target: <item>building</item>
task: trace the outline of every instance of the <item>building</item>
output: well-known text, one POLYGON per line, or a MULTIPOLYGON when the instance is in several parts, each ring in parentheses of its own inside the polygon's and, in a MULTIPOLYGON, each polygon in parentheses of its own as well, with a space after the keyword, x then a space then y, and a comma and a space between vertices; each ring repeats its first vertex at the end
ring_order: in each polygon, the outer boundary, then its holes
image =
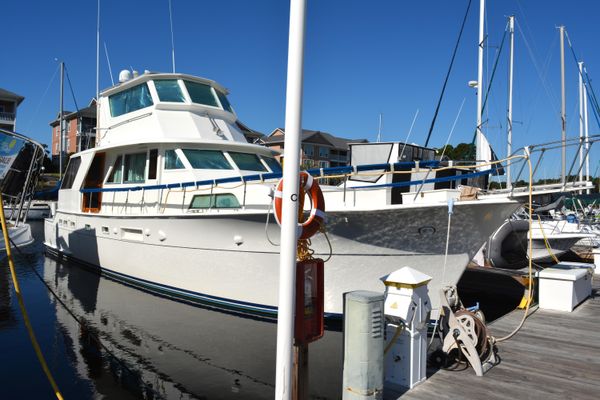
MULTIPOLYGON (((68 111, 64 111, 64 126, 63 147, 66 157, 76 152, 91 148, 95 146, 96 136, 95 130, 96 126, 96 101, 93 99, 87 107, 75 112, 68 111)), ((51 150, 52 156, 52 160, 55 161, 59 158, 60 152, 60 114, 49 124, 52 128, 52 145, 51 150)))
POLYGON ((235 123, 237 127, 241 130, 244 135, 246 139, 249 143, 255 143, 261 141, 259 140, 265 136, 261 133, 250 128, 246 125, 241 122, 242 121, 237 120, 235 123))
MULTIPOLYGON (((349 165, 350 161, 349 155, 350 143, 364 143, 369 142, 365 139, 347 139, 337 137, 325 132, 308 130, 303 130, 301 134, 301 165, 305 168, 325 168, 349 165)), ((283 128, 277 128, 269 136, 259 139, 264 145, 282 153, 279 157, 281 162, 283 155, 285 133, 283 128)))
POLYGON ((25 98, 7 90, 0 88, 0 128, 5 129, 11 131, 16 131, 16 126, 17 108, 25 98))

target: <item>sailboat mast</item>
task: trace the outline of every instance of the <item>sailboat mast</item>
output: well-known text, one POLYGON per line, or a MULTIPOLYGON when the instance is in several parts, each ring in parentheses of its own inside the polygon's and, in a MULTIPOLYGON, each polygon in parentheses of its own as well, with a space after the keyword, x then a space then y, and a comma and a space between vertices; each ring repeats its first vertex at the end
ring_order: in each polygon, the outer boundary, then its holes
MULTIPOLYGON (((507 128, 507 157, 510 157, 512 153, 512 140, 513 122, 512 118, 513 98, 513 76, 514 54, 514 16, 509 16, 510 51, 509 62, 509 85, 508 89, 507 128)), ((509 161, 506 168, 506 182, 508 189, 512 188, 511 173, 511 166, 509 161)))
MULTIPOLYGON (((586 173, 586 180, 591 179, 589 165, 590 165, 589 156, 589 148, 590 148, 588 132, 588 110, 587 106, 588 102, 587 88, 584 84, 583 89, 583 105, 584 125, 585 147, 587 156, 585 161, 586 163, 585 169, 586 173)), ((590 194, 590 189, 587 189, 585 193, 590 194)), ((583 70, 585 73, 585 66, 583 70)))
POLYGON ((60 83, 59 118, 59 179, 62 180, 63 168, 64 139, 64 109, 63 105, 64 93, 64 63, 62 60, 60 63, 60 83))
POLYGON ((582 77, 583 71, 583 62, 578 62, 579 72, 579 136, 580 140, 579 153, 579 181, 582 182, 583 180, 583 162, 584 164, 583 155, 583 147, 584 125, 584 117, 583 104, 584 100, 583 89, 583 81, 582 77))
POLYGON ((564 51, 564 25, 559 27, 560 32, 561 62, 561 114, 562 132, 561 136, 562 146, 561 169, 561 183, 564 185, 566 182, 566 114, 566 104, 565 81, 565 74, 564 51))
POLYGON ((477 91, 477 123, 476 146, 476 160, 485 162, 490 160, 491 158, 490 150, 482 131, 482 99, 484 90, 483 85, 483 68, 484 46, 484 26, 485 4, 485 0, 480 0, 480 12, 479 29, 478 68, 477 91))

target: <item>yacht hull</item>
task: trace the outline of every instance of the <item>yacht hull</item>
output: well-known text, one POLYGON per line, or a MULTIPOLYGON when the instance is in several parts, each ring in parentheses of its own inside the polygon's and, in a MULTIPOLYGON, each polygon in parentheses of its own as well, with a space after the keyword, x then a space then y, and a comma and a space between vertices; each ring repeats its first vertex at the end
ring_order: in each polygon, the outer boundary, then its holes
MULTIPOLYGON (((54 218, 45 220, 45 244, 50 252, 66 256, 96 267, 112 277, 149 290, 190 301, 257 314, 275 316, 278 296, 279 248, 274 242, 279 242, 280 231, 272 216, 264 212, 216 214, 118 216, 57 212, 54 218)), ((381 292, 385 289, 380 279, 399 268, 410 266, 432 277, 429 287, 435 319, 439 302, 439 290, 442 286, 456 284, 468 263, 492 232, 519 206, 510 201, 466 201, 455 204, 450 226, 448 254, 445 253, 449 217, 447 205, 393 206, 379 210, 328 211, 327 229, 331 250, 325 237, 320 234, 313 238, 311 246, 317 256, 325 259, 332 253, 325 265, 325 311, 330 316, 341 315, 343 308, 343 293, 354 290, 371 290, 381 292)))

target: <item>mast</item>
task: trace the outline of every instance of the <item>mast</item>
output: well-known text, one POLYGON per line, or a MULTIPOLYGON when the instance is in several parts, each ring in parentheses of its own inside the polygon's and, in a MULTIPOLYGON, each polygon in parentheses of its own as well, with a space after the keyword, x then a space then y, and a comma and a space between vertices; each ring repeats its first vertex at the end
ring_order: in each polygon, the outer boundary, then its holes
MULTIPOLYGON (((512 140, 513 122, 512 118, 513 96, 513 76, 514 54, 514 16, 509 16, 510 49, 509 66, 509 85, 508 90, 507 129, 507 157, 510 157, 512 153, 512 140)), ((506 184, 508 189, 512 189, 511 174, 511 166, 509 161, 506 168, 506 184)))
POLYGON ((379 116, 379 124, 378 129, 377 142, 381 142, 381 138, 382 120, 382 113, 380 113, 379 116))
MULTIPOLYGON (((488 143, 482 131, 482 109, 483 85, 483 68, 484 46, 484 27, 485 5, 485 0, 480 0, 480 9, 479 32, 478 67, 477 92, 477 122, 476 145, 476 160, 486 162, 491 160, 491 151, 488 143)), ((484 168, 489 170, 489 166, 484 168)))
POLYGON ((579 72, 579 136, 580 140, 579 153, 579 181, 582 182, 583 180, 583 147, 584 125, 584 117, 583 104, 584 100, 583 89, 583 81, 582 77, 583 71, 583 62, 578 62, 579 72))
POLYGON ((62 180, 63 168, 64 139, 64 110, 63 106, 64 90, 64 63, 62 60, 60 63, 60 96, 59 105, 60 109, 59 114, 59 180, 62 180))
POLYGON ((562 132, 561 136, 562 146, 561 169, 561 183, 564 185, 566 182, 566 114, 566 104, 565 81, 564 47, 564 25, 559 27, 560 32, 561 60, 561 114, 562 132))
MULTIPOLYGON (((589 148, 590 148, 588 132, 588 103, 587 86, 583 85, 583 103, 584 125, 585 147, 587 156, 585 162, 586 164, 585 169, 586 177, 586 181, 590 179, 590 173, 589 148)), ((587 189, 585 193, 590 194, 590 189, 587 189)), ((585 66, 584 69, 585 72, 585 66)))
MULTIPOLYGON (((100 135, 100 115, 99 92, 99 66, 100 28, 100 0, 97 0, 97 16, 96 49, 96 133, 95 137, 96 147, 99 143, 100 135)), ((109 66, 109 72, 110 70, 110 64, 109 66)))

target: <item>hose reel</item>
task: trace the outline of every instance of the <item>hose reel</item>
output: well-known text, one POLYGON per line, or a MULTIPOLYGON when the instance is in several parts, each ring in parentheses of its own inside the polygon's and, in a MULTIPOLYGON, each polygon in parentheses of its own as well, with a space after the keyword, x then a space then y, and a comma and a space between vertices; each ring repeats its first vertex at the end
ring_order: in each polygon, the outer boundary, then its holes
POLYGON ((488 331, 483 314, 480 310, 476 311, 467 310, 459 299, 456 287, 452 286, 441 290, 440 332, 443 338, 442 348, 432 353, 429 361, 440 367, 454 369, 464 360, 474 369, 477 376, 481 376, 499 362, 494 339, 488 331))

